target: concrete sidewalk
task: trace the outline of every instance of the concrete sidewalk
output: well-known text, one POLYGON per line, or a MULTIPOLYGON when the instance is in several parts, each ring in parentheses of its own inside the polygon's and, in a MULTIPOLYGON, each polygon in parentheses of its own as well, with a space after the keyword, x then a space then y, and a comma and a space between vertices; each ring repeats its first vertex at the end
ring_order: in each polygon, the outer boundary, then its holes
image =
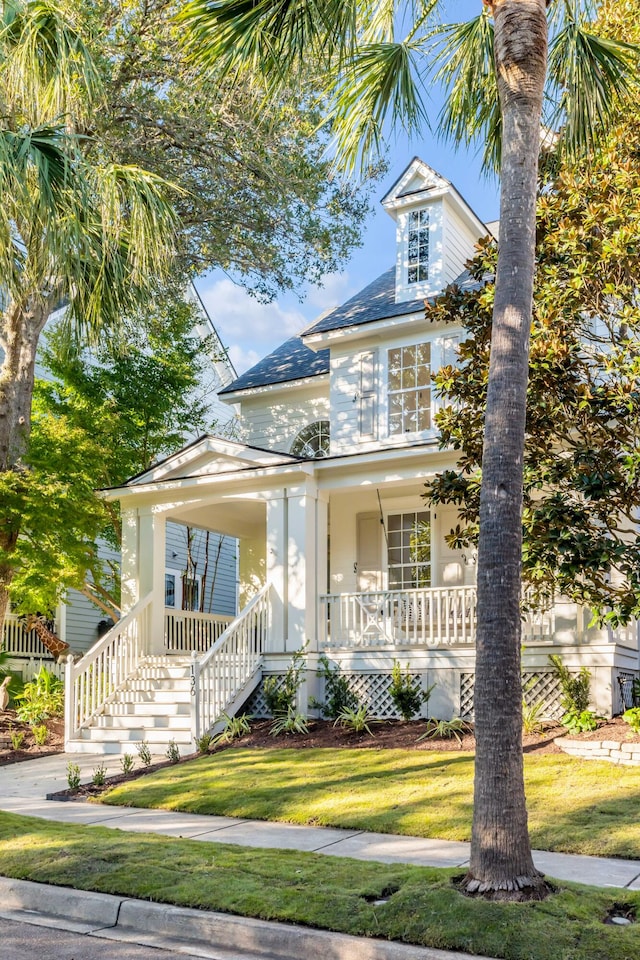
MULTIPOLYGON (((162 811, 101 805, 70 801, 66 802, 46 801, 45 795, 67 788, 67 763, 78 763, 83 781, 89 780, 96 765, 103 761, 109 772, 120 772, 119 757, 64 754, 0 767, 0 810, 73 824, 95 825, 134 832, 147 832, 208 842, 221 842, 251 847, 286 849, 383 862, 439 867, 465 867, 469 856, 469 843, 387 835, 354 830, 345 830, 162 811)), ((537 867, 550 877, 603 887, 619 887, 640 891, 640 861, 611 859, 534 851, 534 860, 537 867)))

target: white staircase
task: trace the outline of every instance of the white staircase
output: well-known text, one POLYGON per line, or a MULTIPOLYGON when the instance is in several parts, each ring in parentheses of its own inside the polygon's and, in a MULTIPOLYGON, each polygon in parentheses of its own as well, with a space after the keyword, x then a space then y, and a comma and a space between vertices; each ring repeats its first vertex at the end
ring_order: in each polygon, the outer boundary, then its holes
POLYGON ((68 740, 66 750, 76 752, 120 754, 129 753, 136 757, 136 744, 145 741, 153 755, 165 755, 170 741, 174 741, 183 756, 195 751, 191 727, 190 658, 182 656, 145 657, 135 671, 102 707, 99 713, 93 717, 90 724, 77 731, 77 738, 68 740))

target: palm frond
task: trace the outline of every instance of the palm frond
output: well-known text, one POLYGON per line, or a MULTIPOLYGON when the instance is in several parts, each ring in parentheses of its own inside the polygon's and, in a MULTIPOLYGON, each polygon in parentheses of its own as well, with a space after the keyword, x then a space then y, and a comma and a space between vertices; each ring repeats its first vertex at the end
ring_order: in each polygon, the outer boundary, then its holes
POLYGON ((570 156, 588 152, 594 149, 606 133, 613 115, 619 106, 621 100, 629 96, 640 65, 640 52, 637 47, 618 41, 602 38, 589 32, 585 23, 577 20, 568 20, 552 40, 549 55, 549 77, 553 107, 547 124, 554 130, 562 130, 562 146, 570 156))
POLYGON ((357 50, 342 71, 333 90, 333 100, 328 116, 336 147, 338 164, 349 173, 366 164, 372 155, 380 151, 386 121, 391 119, 402 124, 409 133, 419 128, 421 123, 427 121, 423 98, 424 94, 416 60, 422 55, 420 46, 405 42, 385 42, 364 45, 357 50))
POLYGON ((71 110, 77 115, 83 115, 87 104, 96 94, 99 82, 98 67, 79 27, 54 0, 29 0, 29 2, 4 5, 4 17, 0 22, 0 48, 2 55, 0 66, 4 99, 10 108, 23 114, 29 122, 57 122, 71 110))
POLYGON ((502 123, 499 104, 494 61, 494 27, 489 15, 482 13, 469 21, 444 27, 434 33, 434 39, 437 43, 433 63, 435 70, 434 79, 443 85, 446 95, 445 101, 439 117, 438 128, 442 136, 458 144, 468 145, 481 140, 484 144, 483 160, 485 168, 499 170, 502 150, 502 123))

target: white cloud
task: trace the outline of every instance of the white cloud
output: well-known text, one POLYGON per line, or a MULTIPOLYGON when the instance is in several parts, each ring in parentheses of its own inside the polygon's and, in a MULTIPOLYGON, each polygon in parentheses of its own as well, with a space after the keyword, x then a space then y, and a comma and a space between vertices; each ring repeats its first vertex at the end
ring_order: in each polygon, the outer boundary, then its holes
POLYGON ((321 286, 310 287, 307 296, 307 302, 319 310, 324 311, 335 308, 349 298, 353 292, 350 278, 347 272, 329 274, 324 278, 321 286))
POLYGON ((229 356, 234 367, 239 374, 247 370, 253 366, 262 358, 261 354, 252 349, 246 350, 243 347, 236 344, 231 344, 228 350, 229 356))

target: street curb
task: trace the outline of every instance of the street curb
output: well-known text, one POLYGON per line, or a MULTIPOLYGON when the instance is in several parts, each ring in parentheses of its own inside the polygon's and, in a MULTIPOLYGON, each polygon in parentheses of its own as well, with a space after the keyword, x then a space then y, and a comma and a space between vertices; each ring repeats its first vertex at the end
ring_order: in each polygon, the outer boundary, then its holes
POLYGON ((163 938, 175 944, 178 940, 183 948, 205 946, 208 950, 239 951, 259 960, 302 960, 306 957, 321 956, 325 960, 492 960, 485 957, 365 938, 315 929, 169 905, 0 877, 0 910, 5 914, 17 913, 16 919, 28 920, 28 913, 37 914, 39 923, 47 919, 56 920, 56 926, 66 923, 73 929, 80 923, 88 927, 85 932, 98 936, 122 933, 128 940, 143 944, 147 935, 155 946, 161 946, 163 938))

